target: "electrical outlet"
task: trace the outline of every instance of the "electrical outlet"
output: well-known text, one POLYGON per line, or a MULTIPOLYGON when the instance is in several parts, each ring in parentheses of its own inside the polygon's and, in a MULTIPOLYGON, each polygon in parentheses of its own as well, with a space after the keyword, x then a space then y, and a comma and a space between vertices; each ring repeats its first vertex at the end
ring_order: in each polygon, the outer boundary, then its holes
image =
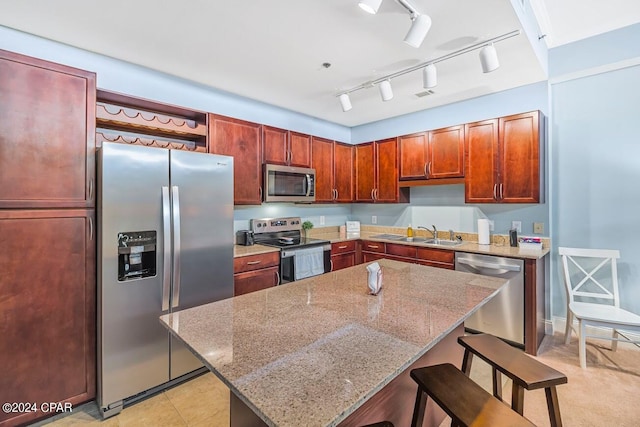
POLYGON ((522 232, 522 225, 521 221, 512 221, 511 229, 516 229, 517 232, 520 233, 522 232))
POLYGON ((325 216, 320 216, 320 225, 325 225, 325 216))
POLYGON ((544 232, 544 223, 540 222, 534 222, 533 225, 533 233, 536 234, 543 234, 544 232))
POLYGON ((495 227, 494 220, 489 220, 489 229, 490 231, 494 231, 495 227))
POLYGON ((372 225, 373 224, 377 224, 377 216, 373 215, 371 218, 372 225))

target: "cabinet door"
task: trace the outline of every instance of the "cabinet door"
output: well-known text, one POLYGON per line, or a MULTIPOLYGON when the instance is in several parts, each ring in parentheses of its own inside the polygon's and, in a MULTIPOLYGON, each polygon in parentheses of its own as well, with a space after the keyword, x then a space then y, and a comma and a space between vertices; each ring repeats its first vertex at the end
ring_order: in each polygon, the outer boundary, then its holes
POLYGON ((234 275, 234 296, 242 295, 247 293, 261 290, 276 286, 279 280, 278 266, 269 268, 239 273, 234 275))
POLYGON ((253 123, 217 115, 210 115, 210 153, 234 156, 234 205, 256 205, 261 204, 262 198, 261 178, 262 170, 260 148, 260 124, 253 123))
POLYGON ((336 191, 336 201, 343 203, 350 203, 353 201, 354 185, 354 149, 353 145, 344 144, 335 142, 334 147, 334 187, 336 191))
POLYGON ((399 179, 404 180, 427 179, 428 157, 428 134, 424 132, 417 133, 398 137, 399 157, 399 179))
MULTIPOLYGON (((0 293, 2 301, 0 329, 0 366, 5 367, 0 379, 3 402, 68 402, 75 404, 94 399, 96 383, 96 347, 95 226, 93 210, 67 209, 63 210, 0 210, 0 293)), ((0 411, 0 424, 17 414, 9 424, 20 424, 48 414, 38 413, 8 414, 0 411)))
POLYGON ((313 137, 312 142, 312 166, 316 171, 315 186, 316 203, 333 202, 335 198, 333 170, 334 170, 333 141, 328 140, 321 138, 313 137))
POLYGON ((94 207, 95 183, 95 107, 96 97, 95 74, 88 72, 0 50, 0 184, 0 208, 23 208, 94 207))
POLYGON ((429 134, 427 172, 430 179, 464 177, 464 125, 430 131, 429 134))
POLYGON ((493 203, 497 202, 499 177, 498 170, 498 119, 493 119, 465 125, 465 203, 493 203))
POLYGON ((375 200, 381 202, 398 202, 398 179, 397 156, 397 142, 396 138, 392 138, 376 142, 377 178, 377 188, 375 194, 375 200))
POLYGON ((289 136, 290 140, 290 146, 289 163, 291 166, 306 167, 311 167, 311 136, 291 131, 289 136))
POLYGON ((498 193, 501 203, 540 203, 540 151, 539 112, 533 112, 504 117, 499 119, 499 136, 501 176, 498 193))
POLYGON ((374 198, 375 180, 375 153, 374 142, 359 144, 355 146, 355 171, 356 169, 355 201, 362 202, 373 202, 374 198))
POLYGON ((263 163, 287 165, 289 153, 288 139, 289 131, 268 126, 263 126, 262 136, 262 155, 263 163))
POLYGON ((332 271, 337 271, 346 268, 351 267, 355 265, 355 252, 348 253, 344 253, 336 255, 331 256, 332 271))

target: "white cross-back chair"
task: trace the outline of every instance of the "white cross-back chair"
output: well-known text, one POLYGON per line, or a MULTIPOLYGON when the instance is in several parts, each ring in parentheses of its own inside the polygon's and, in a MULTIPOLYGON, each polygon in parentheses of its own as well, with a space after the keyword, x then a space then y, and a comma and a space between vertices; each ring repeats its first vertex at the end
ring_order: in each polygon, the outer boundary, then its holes
POLYGON ((559 247, 559 253, 562 260, 564 280, 567 292, 567 320, 565 334, 565 343, 569 345, 572 328, 579 337, 579 358, 581 367, 586 369, 586 356, 585 341, 587 336, 612 340, 611 350, 616 351, 618 341, 626 341, 638 344, 640 341, 633 340, 618 332, 625 331, 640 335, 640 316, 620 308, 617 271, 617 260, 620 256, 618 250, 587 249, 559 247), (586 335, 588 326, 611 328, 613 333, 611 338, 600 335, 586 335), (577 330, 574 325, 574 318, 578 324, 577 330))

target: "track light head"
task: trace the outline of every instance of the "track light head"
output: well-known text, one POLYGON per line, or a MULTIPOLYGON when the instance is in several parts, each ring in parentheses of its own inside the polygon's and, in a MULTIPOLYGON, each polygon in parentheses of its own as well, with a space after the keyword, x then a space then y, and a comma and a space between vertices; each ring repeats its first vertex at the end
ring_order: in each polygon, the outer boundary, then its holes
POLYGON ((382 2, 382 0, 360 0, 358 4, 359 7, 366 12, 372 14, 376 14, 382 2))
POLYGON ((415 48, 419 48, 427 34, 431 26, 432 22, 431 18, 425 14, 416 14, 412 16, 412 23, 410 28, 404 39, 405 43, 415 48))
POLYGON ((389 79, 388 79, 381 82, 380 81, 379 87, 380 93, 383 101, 388 101, 392 99, 393 99, 393 93, 390 81, 389 79))
POLYGON ((349 95, 346 93, 344 93, 339 96, 339 98, 343 112, 346 112, 352 109, 352 106, 349 95))
POLYGON ((492 43, 482 48, 479 54, 480 59, 483 73, 488 73, 493 71, 499 68, 499 62, 496 49, 492 43))
POLYGON ((428 65, 423 69, 423 88, 428 89, 437 86, 437 70, 435 64, 432 63, 428 65))

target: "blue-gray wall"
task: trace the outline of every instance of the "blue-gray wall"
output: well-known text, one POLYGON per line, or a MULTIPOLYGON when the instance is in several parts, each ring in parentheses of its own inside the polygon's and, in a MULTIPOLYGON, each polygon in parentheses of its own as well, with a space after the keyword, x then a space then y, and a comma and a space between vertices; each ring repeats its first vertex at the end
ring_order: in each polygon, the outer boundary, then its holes
POLYGON ((638 216, 640 209, 640 148, 638 141, 637 121, 640 110, 640 24, 550 50, 551 94, 552 101, 550 138, 551 158, 550 180, 551 194, 551 236, 554 244, 551 256, 551 315, 562 319, 566 314, 564 285, 561 278, 557 250, 558 246, 612 249, 620 249, 619 272, 622 306, 640 314, 640 247, 637 242, 640 231, 638 216))

